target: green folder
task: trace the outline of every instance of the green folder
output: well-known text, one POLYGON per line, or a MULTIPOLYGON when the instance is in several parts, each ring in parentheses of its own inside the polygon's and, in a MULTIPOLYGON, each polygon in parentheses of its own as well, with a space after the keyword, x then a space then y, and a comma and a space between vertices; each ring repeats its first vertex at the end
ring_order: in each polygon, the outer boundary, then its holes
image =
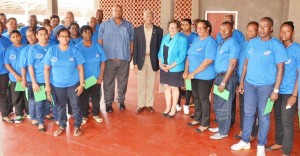
POLYGON ((265 108, 263 116, 264 115, 265 115, 269 114, 272 110, 274 103, 274 102, 270 100, 270 99, 269 97, 265 108))
POLYGON ((15 91, 25 91, 25 90, 24 86, 23 88, 21 84, 23 82, 19 81, 21 82, 16 82, 15 91))
POLYGON ((227 101, 228 101, 229 95, 230 94, 228 90, 224 90, 223 92, 219 92, 218 90, 218 86, 216 85, 214 85, 214 89, 213 93, 217 95, 227 101))
POLYGON ((96 76, 93 76, 89 77, 89 78, 85 80, 85 84, 84 88, 87 89, 91 87, 97 83, 97 79, 94 77, 96 76))
POLYGON ((191 83, 191 79, 185 79, 185 84, 186 90, 187 90, 191 91, 192 89, 191 83))
POLYGON ((34 97, 36 102, 46 100, 47 98, 46 99, 45 87, 44 86, 40 86, 40 91, 38 92, 34 92, 34 97))
POLYGON ((28 88, 26 86, 25 93, 26 98, 28 101, 28 88))

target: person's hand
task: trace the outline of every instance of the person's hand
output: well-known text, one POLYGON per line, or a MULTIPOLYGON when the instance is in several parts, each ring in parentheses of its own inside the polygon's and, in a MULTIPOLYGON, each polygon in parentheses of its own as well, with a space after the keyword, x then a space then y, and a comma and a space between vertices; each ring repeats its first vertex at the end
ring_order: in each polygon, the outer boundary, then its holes
POLYGON ((275 93, 274 90, 271 94, 270 99, 271 101, 275 102, 278 98, 278 93, 275 93))
POLYGON ((297 99, 297 97, 295 96, 290 96, 287 101, 287 102, 286 106, 290 106, 290 107, 294 105, 296 103, 297 99))
POLYGON ((25 87, 26 89, 27 83, 26 81, 22 81, 21 84, 21 85, 24 89, 25 87))
POLYGON ((190 79, 194 79, 195 73, 193 73, 193 72, 189 74, 188 77, 190 79))
POLYGON ((136 65, 134 65, 134 73, 137 74, 138 74, 138 66, 136 65))
POLYGON ((189 74, 188 72, 184 72, 182 77, 184 78, 182 79, 187 79, 189 74))
POLYGON ((20 75, 16 74, 14 76, 16 80, 16 81, 21 82, 22 81, 22 77, 20 75))
POLYGON ((244 86, 243 82, 241 82, 238 88, 238 92, 241 94, 244 94, 244 86))
POLYGON ((75 95, 80 96, 81 95, 84 89, 84 85, 82 84, 81 84, 74 90, 77 91, 77 94, 75 95))
POLYGON ((45 90, 45 91, 47 94, 47 100, 50 102, 52 102, 51 93, 51 87, 46 85, 45 90))
POLYGON ((221 83, 218 87, 218 91, 222 93, 224 91, 225 87, 225 85, 221 85, 221 83))
POLYGON ((161 64, 160 67, 163 71, 168 72, 167 65, 163 64, 161 64))
POLYGON ((101 78, 100 76, 97 80, 97 84, 101 84, 103 80, 102 76, 101 78))
POLYGON ((36 83, 32 83, 32 88, 34 92, 39 92, 40 90, 40 88, 38 84, 36 83))

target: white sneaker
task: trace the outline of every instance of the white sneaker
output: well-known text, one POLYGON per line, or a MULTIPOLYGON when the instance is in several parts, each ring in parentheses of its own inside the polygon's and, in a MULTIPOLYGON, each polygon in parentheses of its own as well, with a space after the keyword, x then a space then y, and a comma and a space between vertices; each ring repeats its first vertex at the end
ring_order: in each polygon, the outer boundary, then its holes
POLYGON ((209 128, 208 130, 212 132, 216 133, 220 130, 219 129, 218 127, 214 128, 209 128))
POLYGON ((250 147, 250 143, 245 143, 244 141, 240 140, 239 142, 231 146, 231 149, 237 151, 243 149, 250 149, 251 145, 250 147))
POLYGON ((219 140, 223 138, 229 136, 227 135, 223 135, 219 133, 217 133, 211 136, 210 137, 210 138, 215 140, 219 140))
POLYGON ((184 110, 184 114, 188 115, 190 113, 189 110, 189 106, 187 105, 185 105, 183 106, 184 110))
POLYGON ((257 149, 257 156, 265 156, 265 146, 259 146, 258 144, 257 149))
POLYGON ((176 110, 177 112, 181 111, 181 106, 177 104, 176 106, 176 110))

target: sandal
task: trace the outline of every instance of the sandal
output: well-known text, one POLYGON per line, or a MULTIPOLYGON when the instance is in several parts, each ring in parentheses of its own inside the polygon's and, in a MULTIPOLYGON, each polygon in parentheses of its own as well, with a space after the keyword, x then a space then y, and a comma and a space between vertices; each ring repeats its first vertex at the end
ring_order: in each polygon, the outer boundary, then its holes
POLYGON ((60 127, 59 126, 59 130, 58 128, 54 133, 54 135, 55 137, 60 135, 64 130, 64 128, 60 127))
POLYGON ((85 125, 87 122, 88 118, 82 118, 82 122, 81 125, 85 125))
POLYGON ((97 120, 95 121, 99 123, 103 122, 103 119, 98 116, 93 116, 93 119, 97 120))
POLYGON ((8 123, 14 123, 14 120, 13 120, 8 117, 3 117, 2 120, 8 123))
POLYGON ((48 113, 45 117, 46 119, 50 120, 54 119, 52 118, 54 117, 49 114, 48 113))
POLYGON ((80 128, 75 128, 74 132, 74 136, 77 137, 81 135, 82 133, 80 128))

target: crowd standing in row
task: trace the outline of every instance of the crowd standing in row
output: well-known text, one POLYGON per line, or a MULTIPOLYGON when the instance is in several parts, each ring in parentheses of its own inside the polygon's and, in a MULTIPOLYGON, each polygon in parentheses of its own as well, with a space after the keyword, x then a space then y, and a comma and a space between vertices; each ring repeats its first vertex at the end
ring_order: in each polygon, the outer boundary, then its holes
POLYGON ((56 15, 51 16, 50 20, 45 20, 42 27, 37 26, 37 19, 35 15, 29 15, 29 25, 17 30, 17 20, 12 17, 6 20, 5 14, 0 13, 0 101, 2 120, 11 123, 21 123, 25 114, 30 115, 32 124, 38 126, 38 130, 45 131, 44 118, 53 115, 54 122, 60 126, 54 133, 56 137, 65 131, 67 120, 67 106, 69 114, 73 114, 74 120, 74 136, 82 135, 81 126, 87 123, 89 112, 89 102, 92 102, 92 116, 98 123, 103 121, 99 115, 101 94, 101 85, 103 81, 105 109, 110 113, 114 111, 112 105, 114 101, 115 85, 115 78, 117 83, 119 110, 126 110, 125 101, 131 60, 133 59, 134 72, 138 74, 138 98, 136 114, 146 110, 153 113, 155 76, 158 70, 160 74, 160 83, 164 85, 166 107, 162 115, 169 118, 173 118, 180 107, 180 87, 184 86, 185 80, 191 79, 192 91, 186 91, 186 103, 184 107, 185 114, 189 114, 189 106, 191 94, 194 100, 195 110, 192 121, 187 124, 191 126, 199 125, 196 132, 203 132, 208 130, 216 133, 209 138, 218 140, 227 137, 231 126, 235 122, 236 90, 240 94, 240 124, 241 132, 234 137, 242 140, 231 146, 232 150, 250 149, 250 142, 258 136, 257 156, 265 155, 265 150, 271 150, 282 149, 284 155, 290 155, 293 146, 294 130, 294 116, 297 110, 298 84, 298 77, 297 70, 300 66, 300 44, 293 42, 294 32, 293 22, 284 22, 280 28, 280 40, 272 37, 273 27, 273 19, 269 17, 262 18, 258 23, 254 21, 247 23, 246 42, 242 33, 234 28, 234 15, 225 16, 216 40, 211 36, 212 26, 209 21, 197 19, 193 25, 190 19, 185 19, 180 22, 176 20, 168 21, 168 34, 163 37, 163 30, 157 26, 153 25, 153 13, 149 11, 144 11, 144 24, 136 28, 128 21, 123 18, 123 11, 121 6, 115 5, 112 10, 112 18, 102 22, 103 14, 101 10, 97 10, 96 17, 91 17, 88 24, 81 27, 75 22, 73 13, 69 11, 65 16, 63 25, 59 25, 61 19, 56 15), (265 148, 270 124, 270 114, 263 114, 269 100, 274 102, 276 126, 276 141, 274 145, 265 148), (210 95, 212 87, 219 92, 229 92, 228 100, 214 94, 214 110, 218 127, 210 128, 210 95), (36 95, 41 91, 45 91, 48 99, 36 100, 36 95), (86 79, 95 79, 95 84, 86 88, 86 79), (16 118, 12 120, 9 115, 12 111, 13 104, 16 118), (16 91, 21 85, 26 91, 16 91), (194 32, 190 31, 192 26, 196 27, 194 32))

